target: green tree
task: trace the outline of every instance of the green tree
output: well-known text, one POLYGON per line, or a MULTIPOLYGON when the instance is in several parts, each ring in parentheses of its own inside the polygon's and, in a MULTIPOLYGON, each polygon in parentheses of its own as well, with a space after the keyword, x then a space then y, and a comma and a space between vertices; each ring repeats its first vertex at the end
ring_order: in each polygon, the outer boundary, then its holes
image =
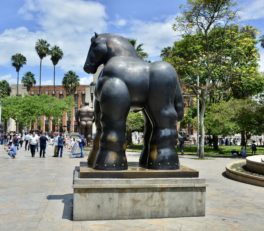
POLYGON ((79 77, 76 73, 72 71, 68 71, 64 76, 63 81, 62 79, 62 84, 64 87, 68 95, 73 95, 75 92, 77 88, 80 84, 80 80, 79 77))
POLYGON ((168 47, 163 48, 161 52, 160 57, 164 59, 165 58, 169 58, 171 54, 172 49, 169 45, 168 47))
MULTIPOLYGON (((212 76, 215 69, 211 62, 215 62, 215 57, 216 53, 211 53, 211 44, 213 44, 213 38, 209 36, 211 30, 220 24, 226 25, 235 18, 235 14, 232 10, 233 3, 229 0, 216 1, 212 0, 188 0, 187 4, 183 8, 182 16, 176 17, 176 22, 173 26, 174 30, 184 31, 188 34, 195 32, 199 43, 195 42, 196 46, 192 46, 196 51, 199 50, 200 52, 195 54, 195 64, 201 69, 193 76, 195 81, 198 75, 199 77, 199 85, 196 89, 195 93, 199 96, 200 105, 199 116, 199 125, 198 130, 200 134, 198 144, 197 154, 200 158, 204 158, 204 141, 205 137, 204 118, 206 107, 206 103, 209 91, 209 87, 213 80, 212 76)), ((190 50, 190 47, 185 47, 190 50)), ((193 39, 191 36, 189 39, 193 39)))
POLYGON ((17 95, 19 94, 18 90, 19 80, 19 72, 21 68, 21 66, 22 68, 24 64, 25 65, 27 61, 26 58, 26 57, 19 53, 17 53, 11 57, 12 65, 14 67, 15 67, 17 74, 17 95))
POLYGON ((16 122, 17 128, 21 125, 29 127, 33 122, 38 121, 39 118, 44 115, 49 118, 53 118, 56 124, 63 115, 63 113, 72 109, 73 105, 73 97, 68 97, 65 99, 61 100, 55 97, 43 94, 39 96, 11 97, 4 98, 2 104, 3 102, 3 118, 6 122, 9 118, 13 118, 16 122))
POLYGON ((252 30, 248 33, 246 28, 240 30, 238 26, 234 26, 230 25, 235 16, 233 9, 233 2, 226 0, 222 1, 202 0, 190 0, 185 7, 181 17, 176 18, 176 23, 172 26, 176 30, 180 29, 186 32, 183 36, 182 40, 174 44, 170 57, 164 59, 173 64, 177 70, 185 85, 191 89, 198 96, 199 106, 199 125, 198 129, 200 136, 197 153, 200 158, 204 158, 204 146, 205 130, 204 121, 207 104, 217 102, 224 98, 231 97, 235 87, 239 86, 239 93, 243 89, 247 89, 247 96, 260 90, 264 86, 257 87, 255 79, 261 80, 258 73, 257 68, 258 53, 255 47, 255 39, 252 35, 252 30), (245 86, 250 84, 250 90, 245 86), (233 88, 230 88, 230 83, 232 83, 233 88), (245 54, 250 55, 245 58, 245 54))
POLYGON ((262 134, 264 130, 264 126, 262 121, 264 120, 264 106, 255 101, 251 99, 232 99, 228 101, 222 101, 216 104, 211 105, 207 112, 205 121, 208 134, 215 135, 232 135, 236 133, 241 133, 241 146, 247 146, 247 141, 251 136, 253 134, 257 135, 262 134))
POLYGON ((55 67, 58 63, 60 59, 61 60, 63 56, 63 51, 59 48, 61 47, 56 46, 54 46, 50 49, 49 53, 51 56, 51 60, 53 64, 53 79, 54 91, 54 95, 55 93, 55 67))
POLYGON ((0 99, 4 98, 10 95, 11 91, 11 88, 9 84, 6 80, 2 80, 1 82, 0 80, 0 99))
POLYGON ((137 40, 134 39, 130 39, 129 41, 131 44, 135 49, 137 53, 137 54, 141 59, 146 60, 148 58, 148 54, 143 50, 143 44, 141 43, 142 44, 137 44, 137 40))
POLYGON ((132 144, 132 132, 137 131, 143 131, 144 125, 144 118, 141 112, 131 112, 133 111, 129 112, 126 123, 126 131, 127 143, 128 145, 132 144))
POLYGON ((27 89, 28 92, 32 86, 36 84, 36 81, 33 73, 29 71, 30 72, 26 72, 22 78, 22 82, 23 84, 27 89))
POLYGON ((45 40, 44 39, 40 39, 36 42, 35 47, 35 49, 40 59, 40 63, 39 78, 39 96, 41 93, 41 78, 42 66, 42 62, 43 58, 45 58, 49 53, 49 48, 50 44, 45 40))

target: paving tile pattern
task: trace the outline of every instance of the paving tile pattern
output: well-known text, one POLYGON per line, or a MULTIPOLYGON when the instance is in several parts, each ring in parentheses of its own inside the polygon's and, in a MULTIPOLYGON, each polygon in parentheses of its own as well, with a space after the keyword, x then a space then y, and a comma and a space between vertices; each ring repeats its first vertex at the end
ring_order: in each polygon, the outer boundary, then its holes
MULTIPOLYGON (((232 159, 226 158, 221 158, 201 160, 187 156, 180 156, 181 164, 199 170, 201 178, 205 178, 207 183, 206 202, 206 217, 180 218, 125 220, 99 221, 92 221, 80 222, 72 221, 72 177, 74 166, 79 165, 80 159, 73 159, 69 157, 69 152, 64 152, 63 158, 52 158, 53 150, 50 145, 45 158, 39 158, 39 156, 32 158, 29 151, 19 150, 16 159, 11 159, 4 151, 2 146, 0 146, 0 231, 55 231, 59 230, 68 231, 154 231, 215 231, 264 231, 264 188, 234 181, 227 178, 223 175, 225 167, 232 159)), ((128 156, 130 161, 137 161, 139 155, 131 152, 128 156)))

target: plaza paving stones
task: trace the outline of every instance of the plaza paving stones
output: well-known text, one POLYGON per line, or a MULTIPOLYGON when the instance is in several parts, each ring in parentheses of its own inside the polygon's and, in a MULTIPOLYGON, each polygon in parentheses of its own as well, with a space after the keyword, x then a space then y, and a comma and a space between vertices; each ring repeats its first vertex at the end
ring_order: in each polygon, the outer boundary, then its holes
MULTIPOLYGON (((206 217, 182 218, 154 219, 126 220, 100 221, 88 221, 80 222, 72 221, 72 182, 73 170, 79 163, 82 159, 73 159, 69 157, 69 153, 65 152, 63 158, 52 158, 53 151, 50 145, 45 158, 40 158, 37 154, 35 158, 31 158, 29 151, 19 150, 16 159, 11 159, 4 151, 2 146, 0 146, 0 231, 55 231, 59 230, 68 231, 156 231, 166 231, 170 230, 181 231, 257 231, 264 231, 264 188, 234 181, 229 179, 222 175, 225 170, 225 165, 233 160, 226 158, 213 158, 202 160, 197 160, 197 158, 188 156, 180 156, 181 164, 200 171, 200 177, 206 179, 207 186, 206 199, 206 217)), ((132 152, 129 156, 129 161, 137 161, 139 155, 132 152)))

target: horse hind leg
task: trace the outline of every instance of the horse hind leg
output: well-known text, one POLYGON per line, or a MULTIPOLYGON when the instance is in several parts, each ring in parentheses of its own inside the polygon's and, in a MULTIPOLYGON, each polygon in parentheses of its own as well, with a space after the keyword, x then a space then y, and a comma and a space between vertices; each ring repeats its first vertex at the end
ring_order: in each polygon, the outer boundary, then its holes
POLYGON ((126 120, 130 107, 130 96, 127 87, 124 82, 116 78, 110 78, 105 82, 101 92, 100 98, 101 118, 102 132, 100 140, 100 144, 99 149, 97 153, 95 162, 93 167, 96 169, 107 170, 122 170, 127 169, 127 161, 125 153, 126 145, 126 138, 125 134, 126 128, 126 120))
POLYGON ((150 116, 153 123, 153 131, 150 143, 150 148, 148 160, 148 168, 153 169, 179 169, 179 162, 175 147, 176 143, 176 121, 177 115, 173 104, 167 106, 161 107, 157 110, 157 106, 150 108, 150 116))

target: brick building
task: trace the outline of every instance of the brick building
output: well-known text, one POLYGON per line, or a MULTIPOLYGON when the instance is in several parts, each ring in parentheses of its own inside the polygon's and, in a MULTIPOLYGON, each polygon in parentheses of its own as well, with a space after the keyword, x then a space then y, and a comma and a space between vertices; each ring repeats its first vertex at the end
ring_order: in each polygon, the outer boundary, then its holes
MULTIPOLYGON (((53 118, 49 119, 44 116, 41 117, 41 123, 40 127, 38 127, 36 122, 33 126, 33 129, 39 129, 43 131, 43 132, 58 131, 60 130, 72 132, 76 132, 77 130, 77 122, 75 116, 76 112, 85 101, 87 102, 91 102, 91 98, 93 97, 89 85, 81 85, 79 86, 78 86, 74 95, 74 102, 75 104, 71 112, 71 113, 64 112, 63 116, 61 120, 61 126, 59 127, 55 126, 55 124, 52 119, 53 118)), ((53 96, 55 96, 60 99, 66 98, 66 91, 63 86, 55 86, 55 95, 54 92, 54 88, 53 84, 52 86, 47 85, 45 86, 41 86, 41 93, 53 96)), ((28 93, 30 95, 38 95, 39 93, 39 86, 33 86, 28 93)))

